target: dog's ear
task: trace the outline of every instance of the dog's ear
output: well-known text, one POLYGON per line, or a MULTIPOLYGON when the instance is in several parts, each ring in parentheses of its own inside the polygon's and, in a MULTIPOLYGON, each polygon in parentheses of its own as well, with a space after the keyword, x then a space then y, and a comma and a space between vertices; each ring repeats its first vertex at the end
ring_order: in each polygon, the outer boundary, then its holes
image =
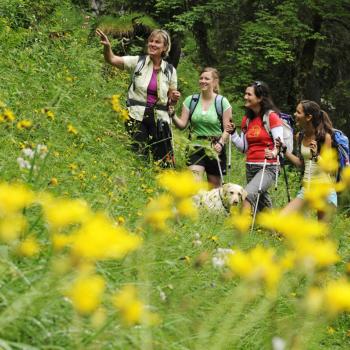
POLYGON ((240 192, 242 199, 243 202, 246 198, 248 194, 248 192, 242 187, 240 192))

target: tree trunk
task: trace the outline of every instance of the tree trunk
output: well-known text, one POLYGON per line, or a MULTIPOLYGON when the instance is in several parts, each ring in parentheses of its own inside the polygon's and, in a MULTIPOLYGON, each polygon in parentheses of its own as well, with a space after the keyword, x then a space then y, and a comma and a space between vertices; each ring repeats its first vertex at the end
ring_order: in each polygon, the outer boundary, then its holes
POLYGON ((212 51, 208 46, 208 44, 207 25, 202 22, 196 22, 193 27, 193 31, 199 50, 199 57, 201 57, 204 64, 208 66, 213 66, 217 65, 218 62, 215 56, 212 51))
MULTIPOLYGON (((317 44, 317 39, 310 39, 305 41, 299 60, 298 60, 296 89, 298 100, 307 98, 311 100, 314 96, 314 79, 312 78, 313 74, 313 66, 317 44)), ((320 32, 323 20, 319 14, 313 14, 312 24, 313 30, 316 34, 320 32)))

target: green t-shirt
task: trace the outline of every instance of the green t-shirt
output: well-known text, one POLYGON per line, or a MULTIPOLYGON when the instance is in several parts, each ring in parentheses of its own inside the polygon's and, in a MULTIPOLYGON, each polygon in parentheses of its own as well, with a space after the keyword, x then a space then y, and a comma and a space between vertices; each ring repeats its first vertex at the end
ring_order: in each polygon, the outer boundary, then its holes
MULTIPOLYGON (((191 119, 191 132, 197 136, 221 136, 222 132, 220 120, 216 112, 215 103, 215 99, 209 107, 207 111, 203 111, 202 106, 202 99, 200 94, 199 100, 193 113, 191 119)), ((231 106, 227 99, 223 96, 223 112, 230 108, 231 106)), ((189 111, 190 103, 192 98, 192 94, 185 99, 183 104, 189 111)))

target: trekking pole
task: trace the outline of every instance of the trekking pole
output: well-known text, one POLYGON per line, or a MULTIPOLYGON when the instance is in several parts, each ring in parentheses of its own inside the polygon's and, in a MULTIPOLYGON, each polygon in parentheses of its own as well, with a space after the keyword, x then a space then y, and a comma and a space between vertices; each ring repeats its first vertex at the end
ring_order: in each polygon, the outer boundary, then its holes
POLYGON ((252 230, 253 232, 256 217, 259 201, 261 193, 263 180, 267 163, 267 159, 265 156, 263 167, 260 181, 258 190, 258 194, 255 206, 254 211, 251 228, 251 232, 252 234, 252 230))
POLYGON ((230 134, 229 140, 229 144, 228 161, 228 182, 230 182, 231 178, 231 164, 232 148, 232 141, 231 136, 230 134))
POLYGON ((284 162, 285 160, 282 156, 281 161, 281 166, 283 171, 285 183, 286 184, 286 188, 288 203, 291 201, 289 188, 288 179, 286 171, 284 162))
POLYGON ((224 183, 224 180, 221 166, 218 154, 216 157, 216 158, 219 170, 221 181, 223 186, 224 183))
POLYGON ((277 155, 276 173, 275 182, 275 190, 277 190, 278 186, 278 179, 279 173, 280 159, 279 152, 277 155))

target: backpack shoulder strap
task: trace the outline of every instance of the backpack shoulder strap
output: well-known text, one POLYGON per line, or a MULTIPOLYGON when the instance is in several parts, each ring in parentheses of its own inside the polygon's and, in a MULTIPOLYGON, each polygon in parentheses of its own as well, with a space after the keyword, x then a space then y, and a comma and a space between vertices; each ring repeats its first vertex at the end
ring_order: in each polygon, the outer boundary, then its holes
POLYGON ((191 121, 191 118, 194 111, 199 101, 199 97, 201 96, 197 93, 192 95, 189 107, 189 121, 191 121))
POLYGON ((215 106, 216 112, 219 118, 221 126, 222 131, 223 129, 223 98, 225 98, 221 95, 217 95, 215 98, 215 106))
POLYGON ((272 136, 270 124, 270 115, 273 111, 272 110, 268 110, 263 116, 263 124, 266 130, 271 137, 272 139, 272 136))
POLYGON ((173 73, 174 68, 172 64, 166 61, 166 67, 164 72, 168 80, 170 80, 173 73))
POLYGON ((304 134, 301 130, 297 135, 297 156, 301 159, 302 159, 301 150, 301 146, 304 135, 304 134))
POLYGON ((145 64, 146 59, 146 55, 140 55, 138 61, 136 65, 133 73, 132 76, 129 88, 132 86, 133 86, 133 90, 135 90, 135 78, 138 74, 139 75, 145 64))

